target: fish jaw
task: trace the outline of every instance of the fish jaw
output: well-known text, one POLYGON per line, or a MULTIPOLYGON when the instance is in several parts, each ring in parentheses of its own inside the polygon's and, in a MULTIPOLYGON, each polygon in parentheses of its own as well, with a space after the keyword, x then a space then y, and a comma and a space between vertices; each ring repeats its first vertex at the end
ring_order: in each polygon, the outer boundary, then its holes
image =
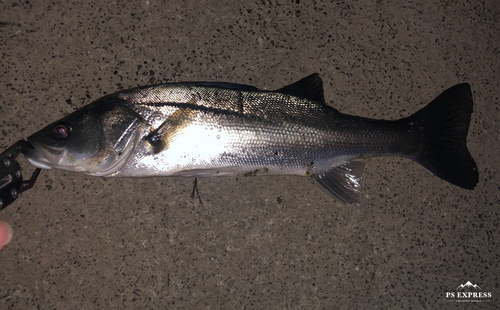
POLYGON ((28 161, 31 165, 37 168, 46 169, 51 169, 55 168, 57 169, 61 169, 61 162, 66 161, 67 155, 63 153, 65 152, 64 148, 48 147, 44 146, 40 144, 35 141, 30 141, 30 147, 22 151, 28 161))
POLYGON ((110 150, 106 150, 107 156, 98 162, 94 157, 78 157, 70 152, 65 147, 51 147, 28 139, 32 147, 23 150, 23 153, 30 164, 36 168, 47 169, 57 169, 75 172, 79 172, 95 176, 107 176, 111 175, 122 168, 128 160, 134 149, 136 143, 130 143, 123 152, 119 155, 110 150))

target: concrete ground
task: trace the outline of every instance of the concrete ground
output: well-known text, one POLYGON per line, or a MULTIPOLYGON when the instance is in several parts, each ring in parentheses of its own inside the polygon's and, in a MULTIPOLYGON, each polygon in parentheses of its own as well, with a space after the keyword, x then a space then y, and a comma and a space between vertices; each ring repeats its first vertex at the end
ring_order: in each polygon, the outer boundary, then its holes
MULTIPOLYGON (((479 169, 480 181, 473 192, 446 183, 415 163, 399 158, 367 159, 363 185, 363 198, 360 206, 342 205, 302 177, 224 177, 199 180, 199 189, 203 204, 190 198, 193 180, 188 178, 108 179, 61 171, 43 171, 36 185, 0 214, 0 220, 11 223, 15 236, 0 254, 0 309, 373 309, 452 309, 493 308, 499 305, 499 213, 500 203, 499 146, 499 2, 454 0, 404 1, 369 0, 351 1, 260 0, 254 1, 174 1, 86 2, 5 0, 0 3, 0 37, 2 58, 0 64, 0 150, 107 93, 135 86, 164 82, 202 80, 244 83, 273 90, 317 71, 323 78, 327 103, 345 113, 375 118, 394 119, 410 115, 449 87, 462 82, 471 83, 475 104, 467 143, 479 169), (468 291, 492 293, 478 304, 466 297, 457 302, 450 295, 468 291), (457 289, 468 281, 481 287, 457 289)), ((32 171, 24 158, 20 158, 26 177, 32 171)))

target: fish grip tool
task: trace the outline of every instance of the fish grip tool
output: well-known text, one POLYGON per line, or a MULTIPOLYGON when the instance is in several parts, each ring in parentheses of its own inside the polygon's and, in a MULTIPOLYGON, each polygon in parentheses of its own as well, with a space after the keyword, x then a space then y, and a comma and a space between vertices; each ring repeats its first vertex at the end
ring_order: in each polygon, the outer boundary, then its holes
POLYGON ((23 180, 19 163, 15 159, 24 148, 30 147, 30 144, 24 140, 20 140, 0 154, 0 211, 4 209, 9 205, 16 200, 19 194, 33 187, 35 182, 39 175, 41 170, 40 167, 36 169, 29 180, 23 180))

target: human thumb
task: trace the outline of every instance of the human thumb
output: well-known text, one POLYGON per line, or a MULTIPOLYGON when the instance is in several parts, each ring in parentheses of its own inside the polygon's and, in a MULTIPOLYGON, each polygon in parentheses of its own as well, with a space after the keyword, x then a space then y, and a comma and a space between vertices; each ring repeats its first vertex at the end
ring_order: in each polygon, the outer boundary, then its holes
POLYGON ((11 241, 13 234, 13 233, 12 229, 8 223, 0 221, 0 250, 7 244, 11 241))

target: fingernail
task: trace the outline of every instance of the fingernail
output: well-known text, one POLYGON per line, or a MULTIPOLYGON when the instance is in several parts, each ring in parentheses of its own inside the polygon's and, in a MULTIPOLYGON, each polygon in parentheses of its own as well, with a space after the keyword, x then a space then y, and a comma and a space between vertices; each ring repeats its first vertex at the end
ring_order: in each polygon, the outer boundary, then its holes
POLYGON ((4 247, 3 246, 8 244, 12 239, 13 235, 13 231, 11 227, 8 223, 1 221, 0 222, 0 247, 4 247))

